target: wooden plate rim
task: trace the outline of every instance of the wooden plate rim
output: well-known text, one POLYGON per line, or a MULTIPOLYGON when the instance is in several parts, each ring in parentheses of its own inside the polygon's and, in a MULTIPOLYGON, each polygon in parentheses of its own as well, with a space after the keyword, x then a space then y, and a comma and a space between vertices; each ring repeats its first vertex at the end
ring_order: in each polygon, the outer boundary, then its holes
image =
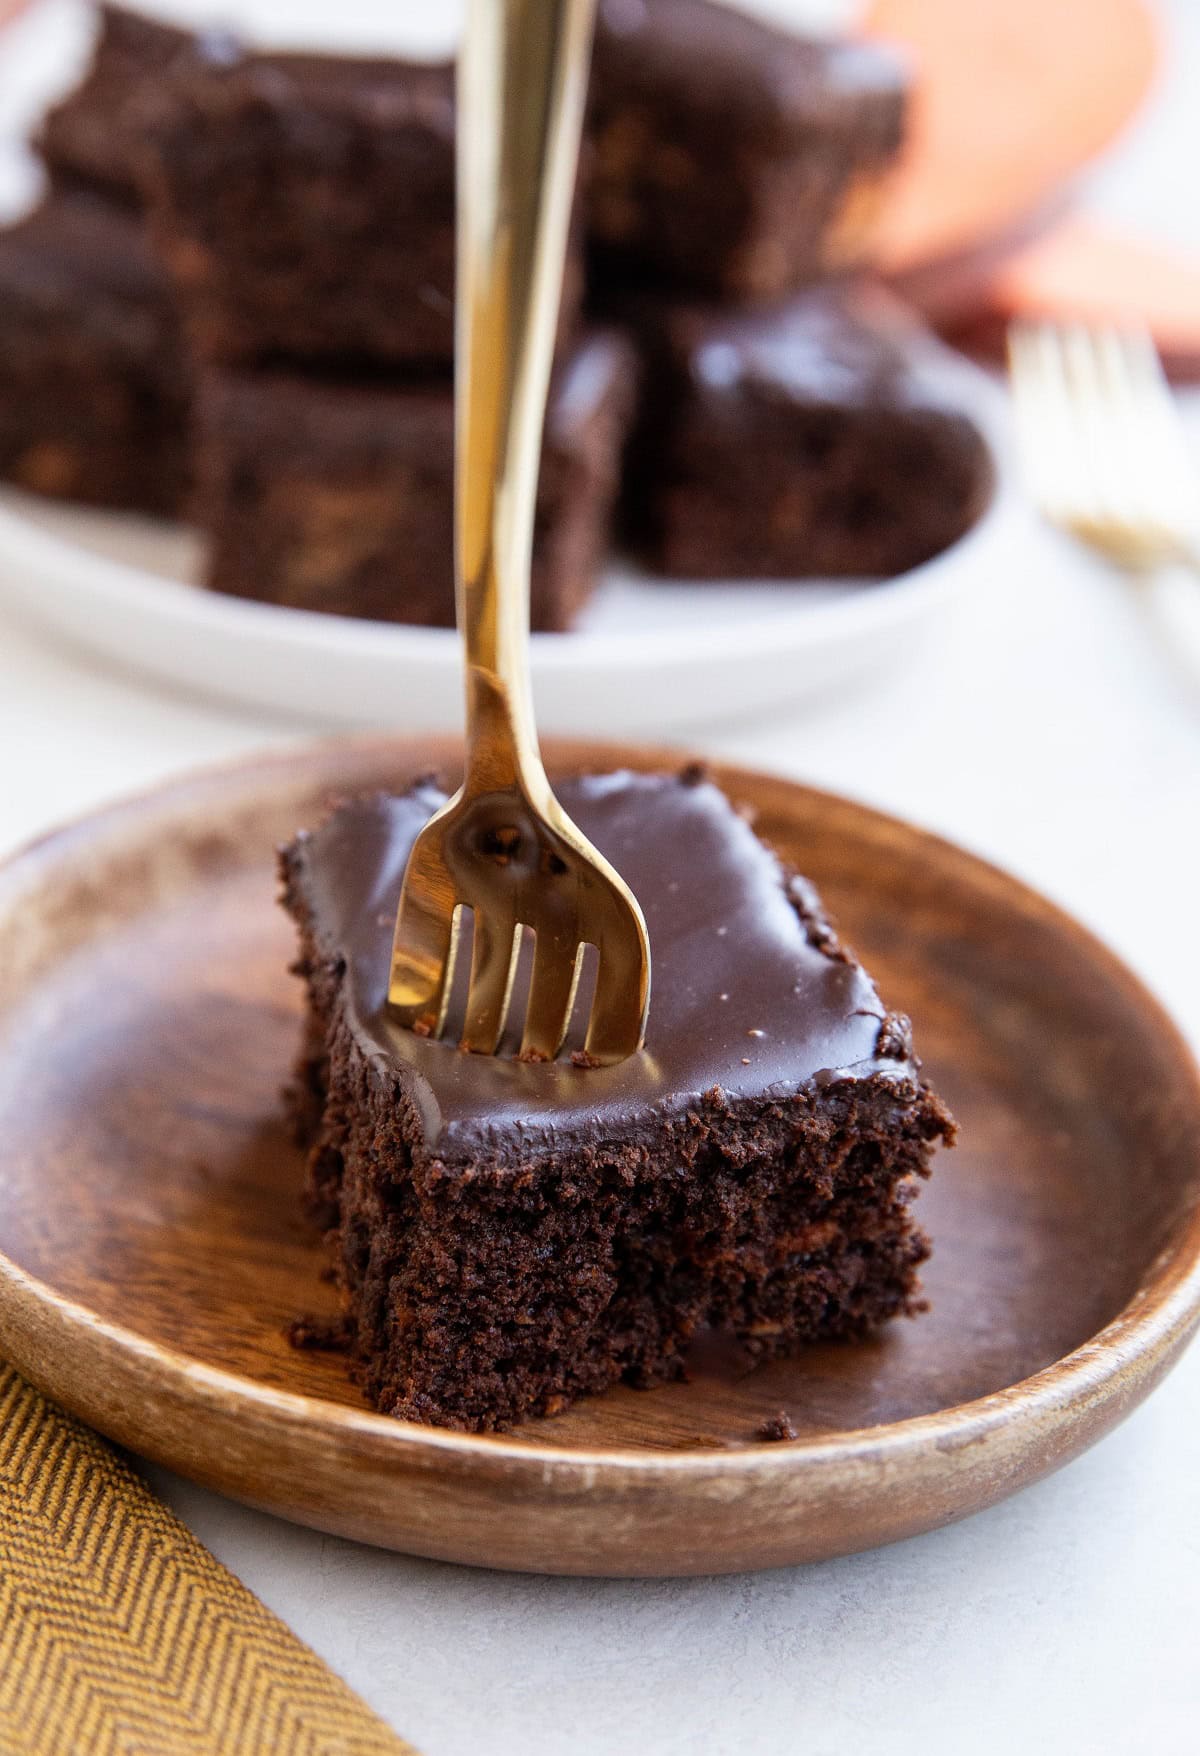
MULTIPOLYGON (((78 1334, 159 1369, 171 1388, 213 1407, 241 1402, 282 1417, 291 1427, 366 1441, 382 1460, 401 1452, 406 1462, 458 1460, 535 1468, 561 1487, 598 1469, 618 1474, 629 1484, 666 1475, 703 1479, 870 1463, 883 1467, 924 1449, 956 1449, 989 1439, 1013 1412, 1063 1421, 1075 1413, 1095 1415, 1115 1390, 1131 1406, 1161 1377, 1200 1324, 1200 1210, 1200 1203, 1178 1222, 1177 1232, 1125 1306, 1095 1335, 1039 1372, 983 1397, 898 1421, 788 1442, 757 1442, 726 1451, 660 1451, 632 1446, 566 1449, 503 1435, 467 1434, 426 1426, 271 1387, 144 1337, 57 1292, 0 1251, 0 1292, 20 1317, 32 1318, 31 1338, 46 1324, 64 1336, 78 1334)), ((156 808, 177 807, 223 782, 281 768, 292 772, 341 753, 411 762, 414 770, 447 767, 456 757, 456 740, 367 734, 244 756, 160 782, 39 835, 0 860, 0 910, 58 850, 100 825, 115 830, 156 808)), ((1110 948, 1058 905, 1003 869, 936 834, 856 800, 774 773, 711 760, 706 764, 729 791, 770 787, 803 794, 833 812, 849 812, 903 836, 968 876, 999 888, 1026 914, 1051 922, 1121 986, 1179 1063, 1200 1114, 1200 1066, 1174 1022, 1148 988, 1110 948)), ((676 768, 694 757, 682 748, 560 739, 545 741, 549 767, 567 771, 582 759, 643 768, 676 768)), ((37 1360, 14 1358, 12 1363, 37 1381, 37 1360)))

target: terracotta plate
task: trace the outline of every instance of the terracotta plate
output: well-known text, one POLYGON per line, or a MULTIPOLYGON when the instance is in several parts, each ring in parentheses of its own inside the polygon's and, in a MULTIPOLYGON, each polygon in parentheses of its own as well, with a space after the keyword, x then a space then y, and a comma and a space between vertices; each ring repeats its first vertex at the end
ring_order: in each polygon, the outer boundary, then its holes
MULTIPOLYGON (((757 807, 764 833, 815 878, 892 1003, 912 1011, 932 1075, 962 1121, 962 1146, 942 1156, 920 1206, 936 1247, 926 1280, 933 1310, 866 1346, 822 1348, 743 1377, 718 1355, 699 1360, 691 1383, 646 1393, 622 1389, 504 1438, 469 1437, 393 1422, 363 1407, 336 1358, 292 1352, 283 1333, 294 1316, 331 1309, 320 1250, 297 1215, 298 1161, 279 1124, 278 1092, 298 1043, 299 989, 287 972, 292 931, 274 903, 273 844, 316 817, 330 792, 400 782, 448 753, 427 743, 373 741, 321 747, 192 778, 51 836, 0 870, 0 1349, 50 1394, 119 1441, 206 1484, 292 1519, 382 1545, 455 1560, 547 1572, 661 1574, 759 1567, 829 1556, 924 1531, 993 1502, 1073 1457, 1129 1411, 1172 1363, 1200 1315, 1200 1085, 1188 1051, 1138 982, 1077 925, 1019 884, 952 847, 853 804, 755 773, 721 772, 730 794, 757 807), (784 1408, 801 1434, 796 1443, 756 1443, 758 1423, 784 1408)), ((553 752, 559 765, 662 764, 654 752, 576 745, 553 752)))
POLYGON ((1155 9, 1144 0, 907 0, 870 0, 865 21, 868 31, 902 45, 912 61, 915 89, 905 154, 883 212, 878 243, 884 266, 896 272, 968 251, 1008 231, 1056 197, 1132 118, 1150 90, 1160 54, 1155 9))

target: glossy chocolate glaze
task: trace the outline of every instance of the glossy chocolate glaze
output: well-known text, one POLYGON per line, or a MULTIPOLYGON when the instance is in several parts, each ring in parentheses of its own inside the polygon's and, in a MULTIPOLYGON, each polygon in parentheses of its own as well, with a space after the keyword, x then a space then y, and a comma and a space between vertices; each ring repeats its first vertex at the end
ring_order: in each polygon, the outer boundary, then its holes
POLYGON ((814 129, 851 131, 865 119, 879 127, 881 101, 887 106, 887 130, 898 142, 907 80, 902 58, 882 43, 804 37, 724 4, 703 4, 696 0, 600 0, 596 38, 596 79, 635 100, 666 83, 674 108, 694 106, 723 119, 737 137, 778 137, 785 141, 814 129))
POLYGON ((401 797, 378 797, 346 803, 317 831, 294 844, 289 868, 311 912, 319 955, 346 961, 346 1015, 366 1057, 398 1075, 423 1117, 427 1150, 447 1163, 483 1155, 503 1160, 553 1145, 647 1135, 663 1114, 684 1114, 717 1088, 730 1100, 770 1104, 840 1078, 870 1078, 897 1084, 900 1102, 911 1101, 917 1070, 903 1029, 888 1021, 874 986, 859 965, 824 943, 829 929, 780 863, 714 785, 702 780, 620 773, 563 783, 557 790, 566 810, 630 883, 644 908, 652 947, 653 983, 646 1048, 621 1064, 600 1069, 466 1055, 450 1042, 425 1040, 393 1024, 384 1008, 391 938, 402 873, 415 834, 444 795, 426 782, 401 797))
POLYGON ((696 390, 710 397, 752 399, 773 404, 822 405, 845 409, 948 412, 966 420, 980 402, 980 373, 929 334, 891 295, 875 287, 836 282, 806 290, 780 303, 743 311, 678 305, 661 313, 658 324, 677 371, 688 373, 696 390))

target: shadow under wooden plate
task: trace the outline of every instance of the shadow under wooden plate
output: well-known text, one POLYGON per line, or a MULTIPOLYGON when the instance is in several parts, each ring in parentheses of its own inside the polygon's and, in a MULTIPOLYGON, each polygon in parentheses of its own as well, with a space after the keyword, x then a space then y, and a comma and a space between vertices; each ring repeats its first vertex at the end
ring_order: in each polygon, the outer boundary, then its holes
MULTIPOLYGON (((624 1388, 502 1438, 457 1435, 380 1418, 361 1403, 337 1357, 293 1351, 284 1333, 297 1314, 333 1311, 320 1248, 298 1214, 300 1163, 280 1124, 278 1094, 298 1044, 301 990, 288 972, 293 930, 276 905, 273 848, 343 791, 396 784, 453 758, 448 745, 372 739, 290 753, 191 778, 48 837, 0 870, 0 1350, 53 1397, 122 1443, 214 1488, 316 1527, 416 1553, 496 1566, 569 1573, 668 1574, 760 1567, 829 1556, 925 1531, 994 1501, 1076 1455, 1138 1403, 1183 1347, 1200 1314, 1200 1085, 1188 1050, 1140 984, 1076 924, 1018 883, 951 846, 854 804, 759 774, 716 769, 730 795, 757 808, 760 830, 815 881, 892 1004, 912 1012, 928 1071, 961 1120, 961 1146, 940 1156, 920 1208, 936 1249, 925 1280, 933 1309, 864 1346, 821 1347, 746 1376, 716 1347, 698 1350, 692 1382, 646 1393, 624 1388), (757 1443, 759 1423, 784 1409, 801 1435, 797 1443, 757 1443)), ((552 767, 674 766, 678 754, 580 744, 551 747, 552 767)))

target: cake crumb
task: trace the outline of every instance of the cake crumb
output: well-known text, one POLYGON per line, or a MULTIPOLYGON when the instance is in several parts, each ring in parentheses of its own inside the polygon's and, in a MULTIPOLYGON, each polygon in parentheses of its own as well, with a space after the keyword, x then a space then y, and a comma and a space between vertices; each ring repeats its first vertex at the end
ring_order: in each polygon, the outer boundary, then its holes
POLYGON ((764 1419, 757 1429, 757 1436, 761 1441, 774 1442, 794 1441, 799 1436, 786 1411, 780 1410, 774 1415, 764 1419))
POLYGON ((913 1039, 911 1022, 906 1015, 899 1013, 888 1013, 882 1021, 877 1039, 876 1052, 881 1059, 911 1060, 913 1054, 913 1039))
POLYGON ((292 1347, 302 1351, 346 1352, 350 1348, 352 1337, 349 1319, 343 1315, 330 1319, 322 1319, 307 1314, 292 1321, 285 1329, 286 1337, 292 1347))

